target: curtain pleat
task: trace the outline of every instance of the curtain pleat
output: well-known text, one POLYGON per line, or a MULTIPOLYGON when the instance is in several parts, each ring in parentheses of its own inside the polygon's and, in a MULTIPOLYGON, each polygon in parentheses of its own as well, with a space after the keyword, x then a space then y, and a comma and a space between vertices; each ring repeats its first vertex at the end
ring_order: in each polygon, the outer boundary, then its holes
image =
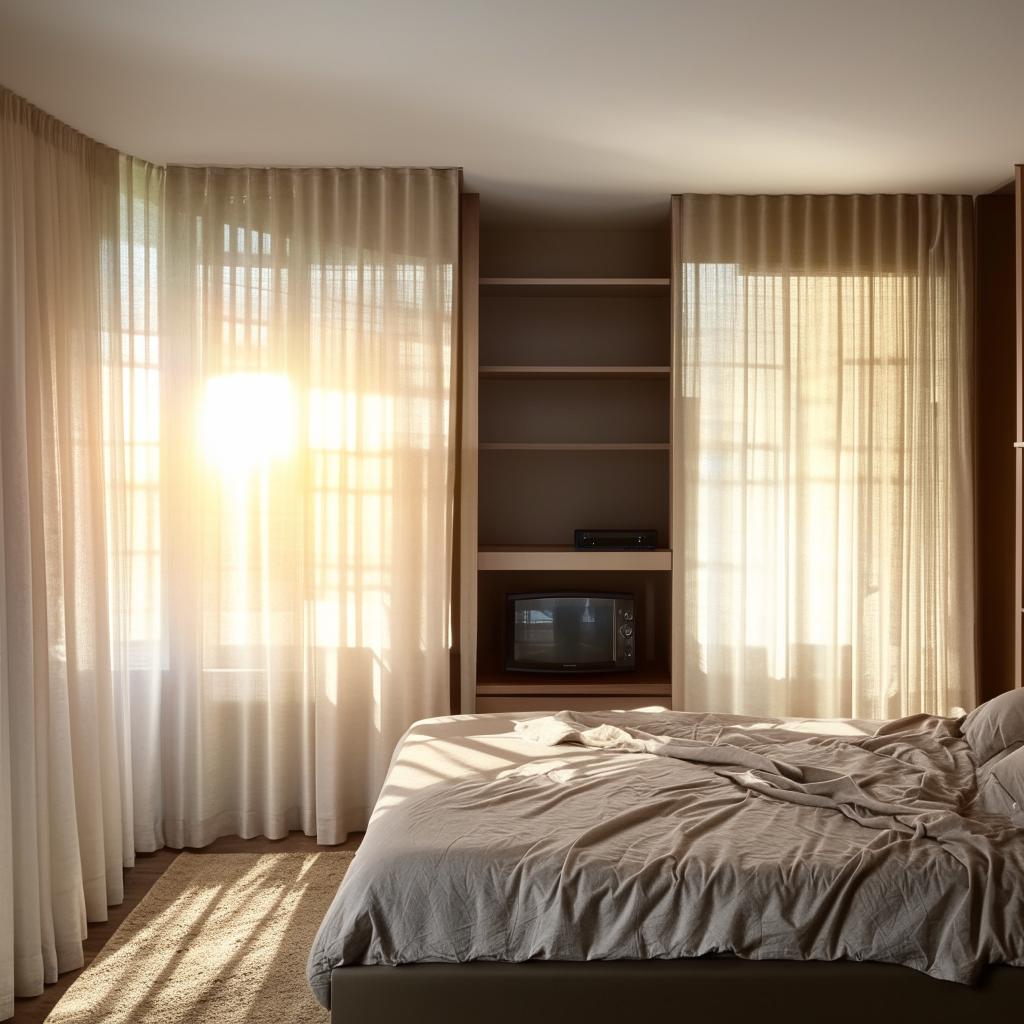
POLYGON ((763 715, 893 717, 920 712, 945 714, 974 703, 974 625, 971 414, 973 206, 969 196, 680 196, 675 337, 679 410, 674 457, 674 545, 677 561, 675 621, 683 656, 673 695, 677 707, 763 715))

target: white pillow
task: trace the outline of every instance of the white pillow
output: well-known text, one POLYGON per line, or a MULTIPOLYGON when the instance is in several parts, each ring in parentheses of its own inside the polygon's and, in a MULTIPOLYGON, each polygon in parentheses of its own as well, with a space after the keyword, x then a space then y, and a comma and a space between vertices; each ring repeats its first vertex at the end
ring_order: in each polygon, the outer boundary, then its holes
POLYGON ((982 704, 969 714, 961 724, 960 729, 979 762, 985 762, 1008 747, 1016 743, 1024 742, 1024 688, 1017 688, 982 704))
POLYGON ((993 767, 987 779, 982 785, 978 798, 978 804, 983 810, 1008 816, 1018 827, 1024 827, 1024 747, 1002 759, 993 767))
POLYGON ((1018 750, 1024 748, 1024 743, 1014 743, 1008 747, 980 765, 977 770, 977 779, 979 790, 990 777, 992 771, 995 766, 1008 756, 1018 750))

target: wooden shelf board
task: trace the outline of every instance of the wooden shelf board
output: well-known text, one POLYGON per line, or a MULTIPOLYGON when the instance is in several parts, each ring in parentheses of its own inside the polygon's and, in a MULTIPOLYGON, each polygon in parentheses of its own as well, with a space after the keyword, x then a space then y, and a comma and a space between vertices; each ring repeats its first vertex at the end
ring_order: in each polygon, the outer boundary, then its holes
POLYGON ((567 442, 545 443, 521 442, 481 442, 478 446, 480 451, 526 451, 549 452, 564 451, 594 452, 637 451, 669 451, 670 443, 588 443, 567 442))
POLYGON ((489 365, 479 367, 480 378, 503 379, 653 379, 669 377, 671 366, 585 365, 571 366, 505 365, 489 365))
POLYGON ((478 552, 477 567, 480 571, 636 571, 670 571, 672 566, 672 552, 666 548, 650 551, 581 551, 569 546, 504 547, 484 546, 478 552))
POLYGON ((536 677, 522 682, 508 680, 508 676, 503 676, 501 682, 478 678, 476 691, 479 696, 543 696, 547 697, 598 696, 640 696, 663 697, 671 695, 671 683, 667 673, 654 675, 650 674, 641 676, 637 673, 622 673, 619 680, 609 680, 608 675, 569 679, 553 676, 546 681, 536 682, 536 677))
POLYGON ((651 295, 664 294, 667 298, 671 278, 578 277, 484 277, 480 279, 480 294, 486 295, 573 296, 591 296, 595 295, 614 296, 651 295))

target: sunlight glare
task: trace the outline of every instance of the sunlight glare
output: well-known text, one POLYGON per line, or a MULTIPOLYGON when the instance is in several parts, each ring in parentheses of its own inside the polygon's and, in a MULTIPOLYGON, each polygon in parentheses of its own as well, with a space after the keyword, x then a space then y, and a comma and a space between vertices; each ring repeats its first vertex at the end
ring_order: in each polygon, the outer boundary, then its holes
POLYGON ((206 384, 202 415, 202 443, 208 461, 224 473, 242 472, 264 466, 273 460, 288 458, 293 453, 296 441, 296 415, 295 402, 289 380, 285 375, 266 373, 231 373, 210 378, 206 384))

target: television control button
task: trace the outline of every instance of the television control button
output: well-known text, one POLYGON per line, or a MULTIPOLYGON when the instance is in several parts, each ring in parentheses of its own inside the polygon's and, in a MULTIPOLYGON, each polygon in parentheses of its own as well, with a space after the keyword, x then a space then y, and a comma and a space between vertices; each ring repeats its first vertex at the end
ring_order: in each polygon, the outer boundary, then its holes
POLYGON ((620 635, 625 638, 628 638, 632 636, 634 632, 632 626, 624 624, 620 628, 620 635))
POLYGON ((627 643, 624 648, 624 653, 626 658, 632 658, 633 654, 633 648, 631 643, 627 643))
POLYGON ((633 621, 633 613, 629 611, 624 611, 624 619, 628 622, 633 621))

